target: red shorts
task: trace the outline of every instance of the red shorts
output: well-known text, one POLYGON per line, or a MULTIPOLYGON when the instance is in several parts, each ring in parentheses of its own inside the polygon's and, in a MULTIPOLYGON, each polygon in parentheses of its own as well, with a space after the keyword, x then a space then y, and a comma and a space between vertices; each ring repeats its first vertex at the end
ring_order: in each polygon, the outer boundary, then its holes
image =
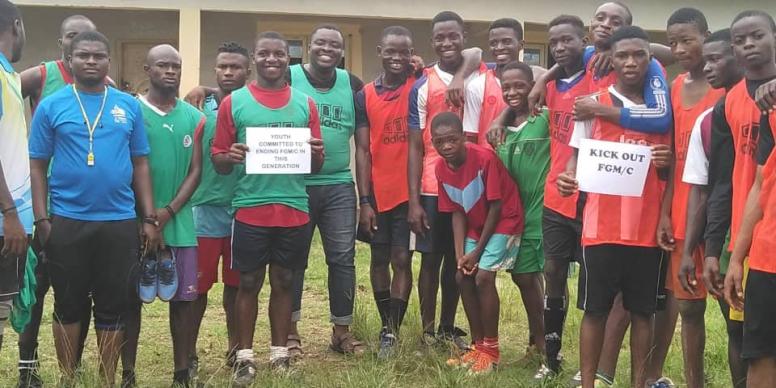
POLYGON ((667 277, 666 288, 672 291, 675 298, 681 300, 694 300, 705 299, 708 295, 702 278, 704 255, 703 249, 699 246, 693 252, 693 260, 695 263, 696 275, 695 273, 697 283, 695 296, 684 290, 678 277, 683 253, 684 240, 677 239, 675 249, 671 254, 667 277))
POLYGON ((201 237, 197 237, 198 245, 198 262, 197 289, 200 294, 206 294, 218 279, 218 265, 221 257, 223 257, 221 276, 224 284, 228 286, 235 287, 239 287, 239 272, 231 269, 231 237, 215 238, 201 237))

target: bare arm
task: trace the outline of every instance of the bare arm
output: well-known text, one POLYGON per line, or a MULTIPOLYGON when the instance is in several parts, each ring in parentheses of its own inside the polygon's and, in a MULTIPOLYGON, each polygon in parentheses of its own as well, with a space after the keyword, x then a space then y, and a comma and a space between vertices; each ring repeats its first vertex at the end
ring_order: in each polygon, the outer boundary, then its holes
MULTIPOLYGON (((467 222, 465 214, 463 211, 455 211, 452 215, 452 220, 453 232, 455 255, 459 260, 463 258, 465 254, 465 239, 467 226, 467 222)), ((462 269, 460 260, 458 263, 458 270, 462 269)))
POLYGON ((409 130, 408 172, 409 209, 408 210, 408 222, 412 231, 417 234, 422 236, 430 228, 423 208, 420 201, 421 189, 421 180, 423 157, 424 152, 422 134, 421 130, 409 130))
POLYGON ((448 104, 457 107, 463 107, 465 102, 465 81, 470 75, 479 70, 482 60, 482 50, 477 47, 462 50, 463 62, 454 75, 453 79, 448 86, 446 93, 446 100, 448 104))
POLYGON ((20 75, 21 79, 22 97, 25 98, 30 98, 31 104, 39 99, 41 91, 42 74, 41 73, 41 66, 34 66, 23 71, 20 75))
POLYGON ((669 66, 675 63, 676 61, 671 52, 670 47, 657 43, 650 43, 650 49, 653 56, 665 67, 669 66))
POLYGON ((724 292, 725 298, 732 308, 741 311, 743 308, 743 263, 745 258, 749 253, 753 237, 754 227, 763 218, 763 210, 760 205, 759 198, 763 179, 762 166, 757 166, 756 178, 747 198, 744 214, 744 217, 740 226, 728 267, 728 271, 725 279, 724 292))
MULTIPOLYGON (((187 174, 180 186, 174 198, 167 205, 172 211, 172 214, 168 208, 155 210, 158 218, 162 228, 167 221, 173 217, 190 199, 196 190, 200 182, 202 166, 202 150, 201 143, 202 139, 201 134, 195 134, 191 160, 187 174)), ((204 118, 201 124, 204 124, 204 118)), ((199 128, 197 132, 202 131, 199 128)))
MULTIPOLYGON (((136 205, 144 219, 155 214, 152 186, 150 174, 150 169, 147 156, 138 156, 132 158, 133 170, 133 179, 132 186, 136 200, 136 205)), ((155 251, 159 245, 160 240, 158 227, 147 223, 143 221, 143 235, 147 249, 155 251)), ((46 170, 43 170, 44 175, 46 170)))
POLYGON ((371 183, 372 179, 371 174, 372 165, 370 147, 370 140, 369 127, 361 127, 356 129, 355 136, 356 154, 355 152, 356 166, 356 177, 359 196, 367 196, 371 195, 371 183))
POLYGON ((26 254, 28 239, 24 228, 19 219, 12 196, 5 180, 2 163, 0 163, 0 210, 3 214, 3 223, 2 228, 4 239, 2 250, 3 255, 9 254, 18 257, 26 254))

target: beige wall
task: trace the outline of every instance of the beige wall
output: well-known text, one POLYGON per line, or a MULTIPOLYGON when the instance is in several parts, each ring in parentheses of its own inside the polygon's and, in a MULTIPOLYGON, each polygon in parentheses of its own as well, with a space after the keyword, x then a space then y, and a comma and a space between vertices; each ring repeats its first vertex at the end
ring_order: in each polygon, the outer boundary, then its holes
MULTIPOLYGON (((92 0, 16 0, 17 4, 59 6, 92 6, 124 8, 177 9, 184 7, 197 7, 204 10, 285 14, 307 14, 340 17, 372 17, 428 19, 441 10, 446 9, 457 11, 466 19, 473 21, 489 21, 500 16, 512 16, 525 21, 544 23, 560 13, 576 14, 587 20, 601 0, 544 0, 539 3, 532 0, 492 0, 482 1, 462 0, 428 1, 406 0, 373 1, 329 0, 324 3, 307 0, 285 0, 281 2, 248 0, 213 1, 209 0, 169 0, 162 2, 155 0, 103 0, 99 2, 92 0), (310 7, 319 4, 323 6, 310 7)), ((662 29, 671 12, 680 6, 694 6, 705 10, 711 26, 718 28, 728 25, 732 17, 741 10, 756 8, 776 15, 776 0, 749 0, 732 2, 728 0, 686 0, 679 2, 672 0, 624 1, 632 7, 636 24, 649 29, 662 29)))
POLYGON ((63 19, 69 15, 82 14, 93 20, 99 29, 111 40, 113 61, 110 76, 118 81, 118 74, 120 57, 117 53, 122 40, 161 40, 176 41, 178 37, 178 13, 168 11, 114 10, 74 8, 30 7, 22 7, 22 11, 25 22, 27 38, 22 60, 15 66, 20 70, 37 64, 41 62, 60 58, 61 52, 57 45, 57 40, 60 36, 60 26, 63 19))
MULTIPOLYGON (((430 43, 430 25, 428 21, 406 20, 390 20, 320 17, 281 15, 268 15, 239 13, 203 12, 202 17, 202 34, 200 79, 203 84, 213 85, 215 81, 213 71, 216 50, 222 42, 230 40, 236 41, 250 50, 253 46, 253 41, 257 32, 256 25, 260 29, 263 22, 271 21, 276 23, 285 21, 302 22, 310 22, 311 26, 321 22, 351 24, 357 24, 361 26, 363 71, 361 75, 367 82, 376 77, 381 70, 381 65, 377 58, 375 49, 381 33, 385 27, 396 24, 400 24, 410 29, 416 37, 415 42, 416 52, 429 62, 434 60, 434 55, 430 43), (245 26, 239 29, 233 26, 245 26)), ((469 45, 487 47, 487 37, 484 32, 487 28, 487 23, 469 23, 468 29, 470 33, 469 45)))

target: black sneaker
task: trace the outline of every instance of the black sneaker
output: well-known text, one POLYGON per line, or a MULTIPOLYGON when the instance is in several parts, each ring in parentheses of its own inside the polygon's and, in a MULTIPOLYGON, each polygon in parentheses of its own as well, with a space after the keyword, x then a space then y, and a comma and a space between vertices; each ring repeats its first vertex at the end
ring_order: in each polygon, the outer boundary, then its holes
POLYGON ((18 388, 42 388, 43 384, 42 380, 38 374, 36 369, 20 369, 19 374, 18 388))
POLYGON ((251 360, 243 360, 235 362, 235 369, 233 375, 233 383, 235 387, 247 387, 251 385, 255 379, 257 371, 255 363, 251 360))
POLYGON ((270 369, 274 372, 287 372, 290 368, 290 363, 291 357, 281 357, 270 361, 270 369))
POLYGON ((136 375, 134 371, 135 370, 123 370, 122 373, 122 378, 120 387, 123 388, 134 388, 137 386, 136 381, 136 375))
POLYGON ((380 343, 378 353, 377 355, 379 359, 387 359, 393 356, 397 340, 394 334, 388 331, 387 328, 382 328, 380 335, 380 343))
POLYGON ((225 358, 226 356, 226 365, 230 368, 234 368, 236 361, 236 351, 237 350, 233 349, 227 352, 225 358))
POLYGON ((465 340, 464 337, 468 336, 468 333, 458 327, 444 328, 440 326, 437 333, 437 338, 440 342, 444 341, 449 343, 455 347, 458 351, 463 352, 470 350, 471 346, 470 342, 465 340))

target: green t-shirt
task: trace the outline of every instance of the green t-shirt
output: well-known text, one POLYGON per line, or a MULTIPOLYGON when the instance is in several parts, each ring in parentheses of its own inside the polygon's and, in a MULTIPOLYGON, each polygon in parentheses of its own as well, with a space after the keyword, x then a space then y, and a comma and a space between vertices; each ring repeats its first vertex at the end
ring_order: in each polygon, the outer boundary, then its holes
POLYGON ((311 96, 316 103, 318 109, 325 152, 324 162, 320 172, 306 176, 306 184, 313 186, 328 185, 353 182, 350 166, 351 154, 351 142, 355 129, 355 113, 353 92, 350 83, 350 78, 346 70, 336 69, 336 78, 334 86, 326 91, 320 91, 312 86, 305 75, 301 64, 290 67, 291 81, 292 88, 311 96))
MULTIPOLYGON (((309 208, 304 174, 245 174, 245 164, 238 164, 234 167, 239 178, 236 186, 232 203, 234 208, 246 208, 274 204, 281 204, 307 213, 309 208)), ((291 87, 291 94, 288 104, 277 109, 273 109, 260 104, 253 96, 246 86, 231 93, 231 104, 232 118, 235 126, 237 143, 246 143, 246 127, 274 127, 307 128, 309 124, 310 113, 308 95, 291 87)))
MULTIPOLYGON (((156 209, 164 208, 173 200, 189 171, 195 142, 195 136, 200 136, 205 122, 204 115, 191 105, 181 100, 177 100, 175 108, 166 114, 150 104, 141 96, 141 107, 146 131, 151 151, 148 157, 153 188, 154 204, 156 209)), ((191 201, 188 201, 163 228, 164 244, 174 247, 188 247, 197 245, 191 201)))
POLYGON ((522 237, 524 239, 542 239, 542 219, 545 183, 550 164, 550 144, 549 127, 546 111, 539 116, 531 117, 517 128, 509 126, 504 144, 500 145, 497 150, 497 154, 518 186, 524 210, 525 227, 522 237))
POLYGON ((204 101, 203 111, 206 121, 202 137, 202 150, 203 148, 202 170, 200 184, 192 197, 191 202, 193 206, 204 205, 225 207, 230 206, 233 198, 234 190, 238 177, 235 171, 228 175, 221 175, 216 172, 210 157, 211 152, 210 150, 216 130, 217 113, 219 104, 215 96, 211 95, 204 101))
POLYGON ((69 84, 64 78, 62 74, 62 71, 59 66, 59 61, 49 61, 42 64, 45 69, 45 78, 38 102, 42 101, 46 97, 60 90, 69 84))

